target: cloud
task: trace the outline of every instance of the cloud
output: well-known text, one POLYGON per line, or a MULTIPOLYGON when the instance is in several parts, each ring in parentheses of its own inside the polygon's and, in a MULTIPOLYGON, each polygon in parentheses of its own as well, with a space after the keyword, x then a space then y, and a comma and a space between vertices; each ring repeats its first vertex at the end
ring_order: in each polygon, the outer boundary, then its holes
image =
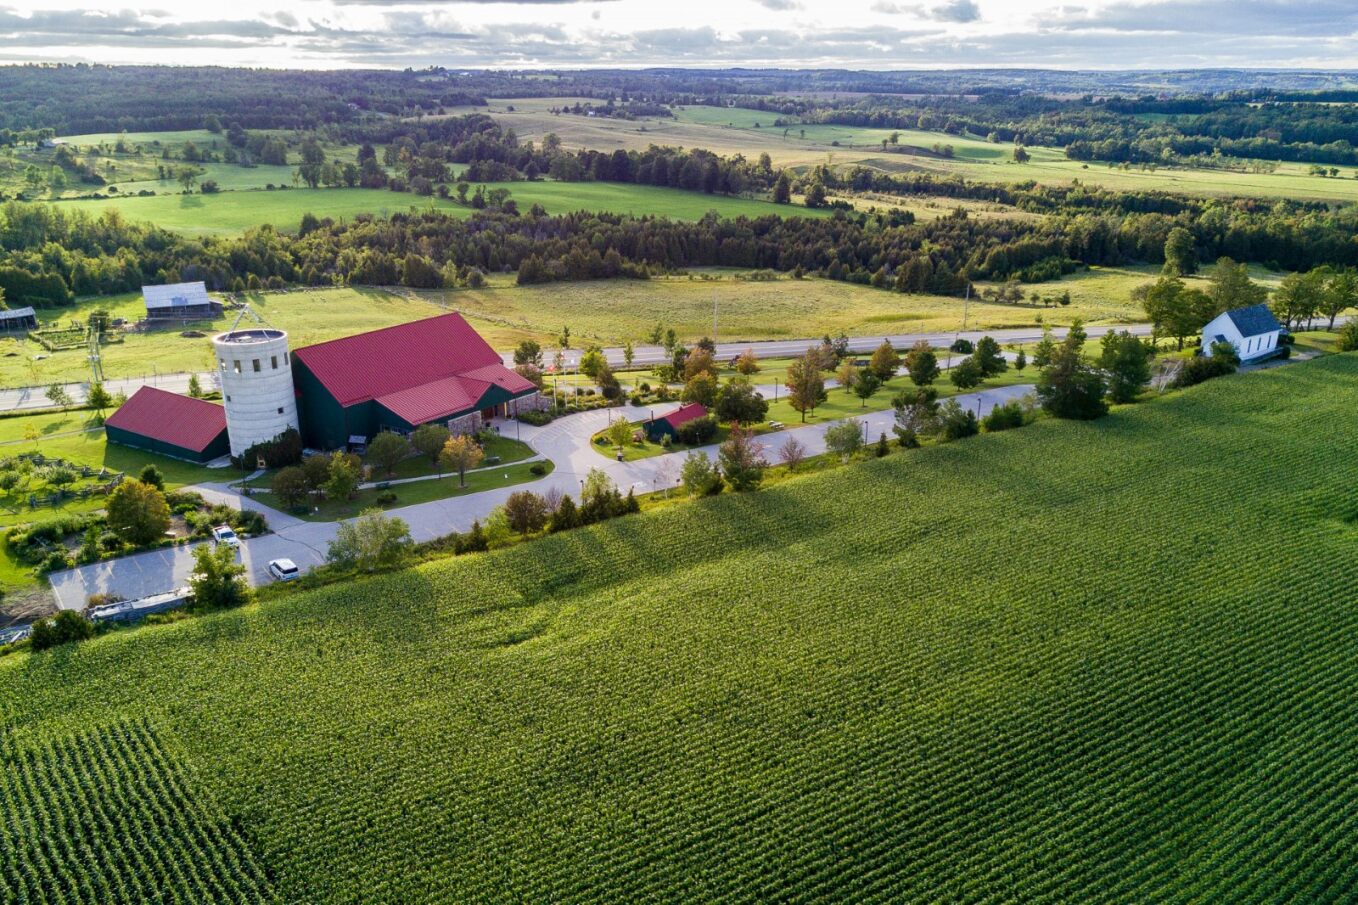
POLYGON ((1299 65, 1353 68, 1358 62, 1358 3, 1348 0, 1051 0, 1016 17, 982 15, 1003 8, 996 0, 875 0, 873 11, 902 19, 857 26, 829 0, 765 0, 717 5, 730 14, 697 15, 691 7, 646 0, 522 0, 517 12, 504 0, 466 0, 436 5, 425 0, 331 0, 331 5, 277 6, 278 11, 232 19, 230 7, 196 22, 190 12, 66 10, 20 12, 0 5, 0 60, 96 59, 108 62, 155 62, 306 66, 587 68, 601 66, 743 66, 781 68, 931 68, 943 66, 1094 68, 1288 67, 1299 65), (635 22, 640 8, 654 27, 620 28, 613 14, 635 22), (764 15, 756 4, 773 11, 797 10, 797 16, 764 15), (985 18, 986 28, 966 27, 985 18))
POLYGON ((980 19, 980 12, 975 0, 951 0, 941 5, 931 9, 929 16, 935 20, 960 23, 968 23, 980 19))
POLYGON ((968 23, 980 19, 980 11, 975 0, 954 0, 930 6, 915 4, 905 4, 879 0, 870 7, 874 12, 891 15, 911 15, 936 21, 960 23, 968 23))

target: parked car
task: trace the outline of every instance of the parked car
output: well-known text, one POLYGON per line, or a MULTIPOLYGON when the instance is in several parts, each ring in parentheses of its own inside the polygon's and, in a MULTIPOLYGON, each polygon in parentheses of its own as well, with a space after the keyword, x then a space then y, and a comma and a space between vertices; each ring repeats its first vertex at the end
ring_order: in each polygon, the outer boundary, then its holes
POLYGON ((231 527, 224 525, 212 528, 211 533, 212 539, 215 545, 224 545, 236 549, 240 549, 240 539, 231 527))
POLYGON ((268 573, 277 581, 289 581, 300 577, 300 570, 292 560, 284 558, 270 561, 267 566, 268 573))

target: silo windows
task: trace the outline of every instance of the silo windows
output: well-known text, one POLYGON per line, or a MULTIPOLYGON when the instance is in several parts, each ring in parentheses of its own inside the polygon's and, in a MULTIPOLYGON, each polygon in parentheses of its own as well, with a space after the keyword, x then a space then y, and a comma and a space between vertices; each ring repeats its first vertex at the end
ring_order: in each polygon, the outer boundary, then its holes
POLYGON ((275 355, 271 357, 271 361, 272 369, 277 370, 279 366, 278 363, 278 357, 275 355))
POLYGON ((289 354, 287 350, 284 350, 283 355, 283 361, 286 366, 289 362, 289 354))
POLYGON ((284 412, 284 408, 282 407, 278 407, 277 410, 277 414, 282 415, 284 412))
POLYGON ((257 373, 261 372, 261 361, 258 359, 254 359, 252 362, 252 370, 257 373))
POLYGON ((241 364, 239 360, 233 360, 233 364, 235 373, 240 374, 241 372, 241 364))
POLYGON ((223 372, 226 372, 227 366, 225 359, 219 359, 220 367, 223 372))

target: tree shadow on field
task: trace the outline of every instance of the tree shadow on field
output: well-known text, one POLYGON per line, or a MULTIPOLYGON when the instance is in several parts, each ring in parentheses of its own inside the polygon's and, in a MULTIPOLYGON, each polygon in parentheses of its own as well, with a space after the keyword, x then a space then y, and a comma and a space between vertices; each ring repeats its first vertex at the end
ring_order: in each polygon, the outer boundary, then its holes
POLYGON ((179 205, 180 209, 200 209, 206 206, 202 196, 200 195, 181 195, 179 205))

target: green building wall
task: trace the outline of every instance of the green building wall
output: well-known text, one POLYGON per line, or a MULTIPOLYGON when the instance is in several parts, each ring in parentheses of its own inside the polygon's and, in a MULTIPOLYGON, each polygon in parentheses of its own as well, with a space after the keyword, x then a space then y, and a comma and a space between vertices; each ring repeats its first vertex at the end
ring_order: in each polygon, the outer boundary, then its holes
POLYGON ((197 463, 205 463, 217 458, 228 455, 230 451, 228 434, 225 429, 201 452, 192 450, 139 434, 133 433, 113 426, 105 425, 106 438, 109 442, 169 457, 197 463))

